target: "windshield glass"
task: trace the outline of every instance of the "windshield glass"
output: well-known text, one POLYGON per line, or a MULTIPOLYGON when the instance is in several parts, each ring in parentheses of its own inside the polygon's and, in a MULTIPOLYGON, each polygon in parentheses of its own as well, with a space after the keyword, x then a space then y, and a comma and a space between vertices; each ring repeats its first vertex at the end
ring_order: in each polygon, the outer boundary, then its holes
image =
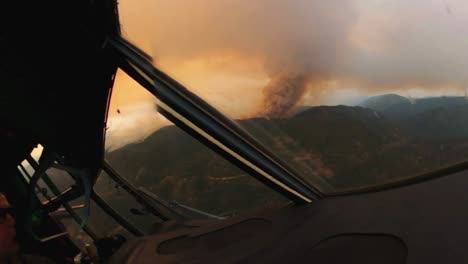
POLYGON ((155 65, 237 122, 287 164, 304 180, 326 193, 382 184, 410 177, 453 164, 464 159, 468 144, 467 58, 466 37, 468 33, 468 4, 461 0, 433 1, 399 1, 336 0, 328 1, 231 1, 223 0, 190 1, 146 0, 137 1, 121 0, 119 5, 123 35, 155 58, 155 65))
MULTIPOLYGON (((183 217, 194 218, 204 218, 208 217, 221 218, 232 216, 240 212, 263 208, 277 207, 287 204, 289 200, 230 163, 221 156, 208 148, 174 125, 158 113, 156 106, 156 98, 140 86, 124 72, 119 70, 117 74, 112 94, 107 125, 105 159, 114 170, 129 183, 142 195, 183 217)), ((128 202, 116 189, 105 185, 109 176, 101 175, 98 180, 95 190, 108 200, 109 204, 114 205, 117 211, 128 202)), ((145 224, 142 219, 139 224, 145 224)), ((129 209, 119 210, 125 212, 129 209)))

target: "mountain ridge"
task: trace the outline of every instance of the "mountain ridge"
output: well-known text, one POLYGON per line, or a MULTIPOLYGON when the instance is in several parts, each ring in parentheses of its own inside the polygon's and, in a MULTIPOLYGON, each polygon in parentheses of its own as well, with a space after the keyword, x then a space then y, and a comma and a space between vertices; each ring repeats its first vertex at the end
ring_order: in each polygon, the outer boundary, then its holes
MULTIPOLYGON (((236 122, 273 153, 283 160, 308 182, 326 193, 341 190, 347 190, 359 187, 379 184, 430 171, 459 160, 464 152, 468 153, 468 102, 462 97, 417 99, 414 103, 401 96, 390 95, 374 99, 366 106, 324 106, 310 107, 287 118, 277 119, 253 118, 236 122)), ((219 213, 227 208, 250 209, 266 204, 279 204, 281 200, 263 185, 229 163, 175 126, 168 126, 157 131, 139 143, 131 144, 107 154, 107 158, 111 164, 135 185, 148 187, 162 197, 178 201, 212 213, 219 213)))

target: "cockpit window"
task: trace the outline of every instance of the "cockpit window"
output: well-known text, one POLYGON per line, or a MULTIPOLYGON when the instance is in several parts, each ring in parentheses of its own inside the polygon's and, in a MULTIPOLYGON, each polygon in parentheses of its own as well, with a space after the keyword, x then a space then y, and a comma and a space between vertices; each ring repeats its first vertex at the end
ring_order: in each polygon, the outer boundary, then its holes
POLYGON ((152 232, 153 228, 153 225, 163 221, 162 219, 154 215, 133 196, 123 187, 115 181, 104 171, 102 171, 94 186, 94 191, 111 207, 119 214, 144 234, 148 234, 152 232))
POLYGON ((296 175, 325 194, 379 185, 419 175, 448 166, 466 159, 468 136, 466 117, 468 113, 466 61, 468 56, 464 37, 467 33, 468 6, 462 1, 340 1, 215 1, 141 1, 137 6, 132 0, 119 1, 123 35, 155 58, 155 65, 242 126, 270 151, 283 160, 296 175))
MULTIPOLYGON (((208 217, 223 218, 238 214, 239 212, 268 207, 278 207, 286 204, 288 200, 252 177, 247 172, 242 171, 174 125, 157 112, 156 99, 122 71, 119 71, 116 78, 110 106, 106 139, 106 151, 105 158, 112 168, 134 187, 141 194, 171 210, 182 217, 191 218, 204 218, 208 217)), ((119 202, 119 192, 114 189, 108 192, 103 189, 109 201, 114 200, 116 206, 123 206, 124 202, 119 202)))

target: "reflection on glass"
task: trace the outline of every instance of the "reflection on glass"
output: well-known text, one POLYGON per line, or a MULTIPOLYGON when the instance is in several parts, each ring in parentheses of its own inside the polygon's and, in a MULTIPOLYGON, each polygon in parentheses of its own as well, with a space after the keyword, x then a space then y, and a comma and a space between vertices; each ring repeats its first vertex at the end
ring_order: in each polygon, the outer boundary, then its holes
POLYGON ((135 82, 121 82, 119 78, 129 78, 121 72, 117 77, 111 102, 111 109, 118 109, 109 113, 108 133, 106 137, 107 149, 105 157, 112 167, 136 188, 143 188, 147 191, 155 194, 169 204, 178 204, 182 208, 191 208, 222 217, 230 216, 243 211, 267 207, 275 207, 283 205, 287 202, 282 196, 256 180, 251 176, 240 170, 175 126, 171 125, 157 112, 153 102, 149 101, 145 94, 132 100, 121 100, 129 87, 136 87, 135 82), (123 129, 117 119, 124 119, 127 127, 123 129), (140 107, 151 102, 154 106, 150 108, 140 107), (121 138, 128 140, 128 144, 122 144, 121 138), (155 130, 148 133, 150 126, 155 130))
MULTIPOLYGON (((73 178, 68 172, 64 170, 51 167, 52 168, 46 169, 46 173, 50 180, 53 182, 60 192, 62 192, 66 190, 70 187, 75 184, 75 180, 73 178)), ((42 180, 38 182, 42 182, 42 180)))
POLYGON ((65 231, 68 232, 68 235, 72 242, 80 249, 84 249, 86 244, 92 244, 93 242, 92 238, 83 230, 80 227, 72 218, 71 216, 64 213, 64 215, 55 215, 51 216, 55 219, 56 222, 60 224, 65 231))
POLYGON ((151 233, 154 224, 162 221, 159 218, 154 216, 147 210, 132 196, 114 181, 103 171, 95 183, 94 191, 111 207, 124 218, 144 233, 151 233))
MULTIPOLYGON (((91 200, 90 209, 92 212, 88 220, 87 225, 90 231, 99 238, 116 235, 121 235, 127 238, 133 237, 133 235, 126 230, 91 200)), ((56 222, 61 229, 68 233, 69 238, 80 248, 83 249, 86 244, 92 244, 93 242, 92 238, 84 231, 64 207, 61 207, 56 210, 48 213, 51 218, 56 222)), ((50 199, 54 194, 49 185, 45 184, 42 180, 38 182, 38 187, 36 193, 41 202, 44 202, 50 199)), ((82 219, 84 219, 84 198, 79 198, 69 203, 71 209, 82 219)), ((54 178, 51 182, 55 185, 54 178)))
MULTIPOLYGON (((124 236, 127 238, 133 237, 133 235, 129 233, 126 229, 119 224, 111 217, 105 212, 93 201, 91 201, 91 213, 88 220, 87 224, 91 231, 95 233, 100 238, 119 234, 124 236)), ((76 200, 71 203, 72 206, 79 205, 83 204, 83 199, 81 198, 76 200)), ((82 220, 84 218, 84 214, 83 210, 75 210, 82 220)))

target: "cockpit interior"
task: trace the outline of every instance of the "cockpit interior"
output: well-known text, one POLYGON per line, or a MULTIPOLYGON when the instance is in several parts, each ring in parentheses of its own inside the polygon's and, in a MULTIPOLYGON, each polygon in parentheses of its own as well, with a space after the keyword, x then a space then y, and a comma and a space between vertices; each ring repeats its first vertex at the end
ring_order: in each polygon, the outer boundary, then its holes
MULTIPOLYGON (((0 19, 0 144, 3 154, 0 159, 0 191, 8 198, 15 213, 16 237, 23 253, 42 255, 58 263, 386 263, 466 263, 468 238, 467 211, 468 162, 462 159, 468 149, 468 101, 465 96, 450 96, 415 99, 393 94, 370 97, 359 105, 314 106, 300 105, 314 76, 282 76, 276 81, 267 82, 265 108, 270 111, 256 115, 238 114, 246 97, 260 97, 245 90, 218 100, 220 90, 213 89, 208 96, 160 68, 157 54, 150 54, 144 43, 127 36, 121 17, 121 4, 115 0, 53 1, 9 1, 2 4, 0 19), (299 97, 290 90, 301 91, 301 100, 282 103, 286 96, 299 97)), ((199 67, 237 67, 214 60, 199 67)), ((170 18, 162 27, 181 22, 170 18)), ((157 15, 164 16, 165 5, 161 5, 157 15)), ((229 17, 225 19, 226 30, 230 30, 229 17)), ((184 43, 180 46, 196 45, 197 41, 184 43)), ((229 77, 221 76, 215 87, 229 77)), ((329 14, 331 21, 342 16, 329 14)), ((179 31, 167 31, 173 34, 186 34, 179 31)), ((187 62, 184 67, 196 67, 187 62)))

